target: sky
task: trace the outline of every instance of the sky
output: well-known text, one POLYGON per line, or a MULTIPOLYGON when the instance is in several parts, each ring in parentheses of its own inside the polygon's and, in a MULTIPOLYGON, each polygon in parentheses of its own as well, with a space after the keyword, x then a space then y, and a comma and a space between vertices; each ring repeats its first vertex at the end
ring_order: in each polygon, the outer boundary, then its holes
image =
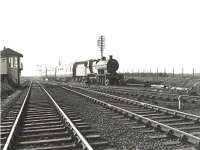
POLYGON ((192 72, 193 66, 196 72, 200 72, 200 0, 119 0, 0 0, 0 50, 5 46, 15 50, 25 55, 22 60, 24 68, 22 76, 37 75, 38 73, 37 65, 48 66, 58 65, 60 58, 62 64, 67 64, 76 61, 100 57, 100 52, 97 43, 98 38, 101 34, 105 36, 105 46, 104 55, 107 56, 111 54, 114 58, 118 60, 120 65, 119 72, 127 71, 132 72, 151 70, 155 73, 157 69, 162 72, 165 67, 167 72, 172 72, 172 67, 179 74, 184 67, 184 72, 192 72))

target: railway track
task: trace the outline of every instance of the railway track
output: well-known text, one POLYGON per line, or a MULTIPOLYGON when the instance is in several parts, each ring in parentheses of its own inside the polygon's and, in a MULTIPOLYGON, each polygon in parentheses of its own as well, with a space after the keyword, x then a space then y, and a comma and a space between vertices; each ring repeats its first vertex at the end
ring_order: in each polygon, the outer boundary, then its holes
POLYGON ((165 100, 177 101, 178 96, 181 96, 182 101, 189 102, 200 102, 200 96, 195 96, 184 94, 171 93, 169 92, 164 91, 160 92, 158 89, 155 91, 151 91, 140 89, 139 90, 135 88, 133 89, 134 88, 118 87, 99 87, 93 86, 94 89, 99 89, 110 92, 109 91, 114 93, 115 92, 121 94, 131 95, 134 96, 142 96, 147 98, 151 98, 165 100))
MULTIPOLYGON (((176 93, 172 93, 167 91, 161 91, 158 89, 155 90, 157 91, 149 91, 148 89, 146 90, 133 90, 130 88, 126 89, 128 88, 120 88, 114 87, 114 89, 115 89, 119 92, 120 91, 126 94, 128 93, 129 94, 135 94, 133 93, 137 94, 141 93, 141 95, 148 96, 146 97, 151 96, 153 97, 151 98, 161 98, 174 100, 176 101, 178 96, 181 96, 183 101, 194 102, 200 102, 200 96, 197 96, 185 94, 184 93, 180 94, 176 93)), ((113 88, 112 86, 111 88, 108 88, 112 90, 113 88)))
POLYGON ((7 102, 1 102, 1 118, 5 118, 3 117, 6 116, 9 111, 15 104, 18 105, 18 104, 21 105, 20 102, 21 104, 24 96, 25 98, 26 91, 28 86, 30 82, 26 81, 28 82, 24 82, 21 86, 21 89, 19 90, 15 93, 13 94, 15 95, 10 96, 7 98, 3 100, 3 99, 0 100, 4 101, 4 100, 7 102))
POLYGON ((96 149, 110 149, 112 148, 107 141, 101 138, 99 134, 86 123, 81 119, 80 115, 74 112, 70 107, 62 105, 62 102, 56 102, 50 94, 45 90, 43 86, 35 82, 31 83, 27 93, 23 101, 22 105, 16 105, 16 110, 12 109, 7 118, 11 118, 1 121, 1 147, 3 150, 12 149, 21 149, 28 150, 26 149, 37 150, 41 150, 76 149, 74 150, 85 149, 89 150, 96 149))
MULTIPOLYGON (((62 87, 62 88, 80 95, 87 98, 93 102, 103 106, 105 109, 105 111, 111 110, 115 113, 122 115, 122 117, 129 118, 143 123, 143 126, 138 126, 137 128, 144 131, 147 126, 160 131, 163 133, 159 136, 153 136, 150 138, 166 139, 170 138, 170 140, 164 140, 164 145, 177 145, 181 143, 191 143, 196 149, 200 150, 200 116, 198 116, 173 110, 137 101, 105 93, 99 92, 78 87, 62 87)), ((145 132, 154 132, 154 130, 149 130, 145 132)))
POLYGON ((0 126, 1 132, 0 136, 1 138, 1 149, 2 149, 5 143, 10 131, 15 120, 19 111, 20 111, 21 106, 23 103, 23 101, 27 94, 28 88, 27 88, 22 92, 21 93, 21 94, 16 97, 13 101, 10 101, 8 102, 9 104, 5 106, 1 109, 1 122, 0 126))
POLYGON ((194 100, 192 97, 187 97, 177 96, 173 97, 166 94, 165 95, 161 95, 155 94, 151 95, 151 93, 139 92, 128 92, 121 90, 123 91, 113 89, 95 88, 91 88, 94 90, 101 92, 113 94, 119 96, 121 96, 132 99, 135 99, 139 101, 152 104, 169 108, 174 109, 181 109, 187 111, 187 110, 196 109, 196 114, 198 114, 198 109, 200 106, 200 99, 195 98, 194 100))

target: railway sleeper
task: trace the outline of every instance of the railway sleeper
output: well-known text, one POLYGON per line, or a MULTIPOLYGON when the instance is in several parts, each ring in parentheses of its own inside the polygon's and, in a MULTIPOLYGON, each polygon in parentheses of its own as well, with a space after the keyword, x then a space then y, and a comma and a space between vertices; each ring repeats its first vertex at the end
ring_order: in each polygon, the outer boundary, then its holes
POLYGON ((86 135, 85 137, 89 143, 95 142, 98 141, 106 141, 104 140, 103 140, 99 134, 89 134, 91 135, 86 135))
POLYGON ((160 134, 158 135, 154 135, 148 136, 148 138, 153 139, 158 139, 169 138, 169 136, 165 134, 160 134))
MULTIPOLYGON (((52 108, 48 108, 49 106, 49 105, 41 107, 37 107, 37 105, 33 106, 28 106, 30 107, 27 112, 51 112, 52 110, 52 108)), ((38 101, 38 103, 39 103, 39 102, 38 101)))
POLYGON ((24 127, 23 130, 28 130, 41 129, 45 129, 50 128, 48 129, 55 128, 61 127, 59 128, 65 127, 61 124, 57 124, 49 125, 50 124, 46 125, 34 126, 24 127))
POLYGON ((160 117, 167 116, 165 114, 161 114, 154 112, 155 113, 150 113, 142 115, 144 117, 158 117, 156 116, 160 117))
POLYGON ((27 115, 26 119, 27 118, 37 117, 42 115, 43 116, 48 116, 46 117, 50 116, 54 116, 53 115, 55 116, 55 113, 50 113, 40 114, 36 113, 38 114, 27 114, 27 115))
POLYGON ((193 130, 197 130, 198 129, 199 131, 200 127, 200 126, 194 126, 190 127, 181 127, 177 129, 187 131, 193 130))
POLYGON ((169 119, 174 117, 172 116, 151 116, 153 117, 149 117, 154 120, 159 119, 169 119))
POLYGON ((4 125, 0 126, 2 132, 2 129, 6 129, 9 128, 9 129, 13 126, 10 124, 6 125, 4 125))
POLYGON ((75 126, 79 127, 80 126, 87 126, 89 124, 82 122, 77 122, 76 121, 75 126))
POLYGON ((34 134, 30 135, 25 135, 21 134, 20 136, 20 140, 23 139, 21 140, 25 139, 26 140, 36 138, 47 137, 51 138, 49 137, 60 137, 69 135, 69 132, 67 131, 63 132, 59 132, 47 133, 34 134))
POLYGON ((35 146, 33 145, 39 146, 43 146, 41 145, 46 146, 48 144, 55 144, 59 145, 64 144, 72 143, 73 141, 71 137, 68 137, 60 138, 55 137, 51 139, 38 140, 26 141, 17 141, 16 145, 19 146, 27 146, 25 147, 31 146, 35 146))
POLYGON ((59 121, 59 118, 47 118, 49 119, 44 119, 40 120, 42 119, 30 120, 25 120, 24 123, 31 123, 38 122, 42 122, 47 121, 45 122, 52 121, 59 121))
POLYGON ((65 134, 59 133, 61 134, 53 134, 53 136, 49 135, 43 135, 45 136, 42 135, 38 137, 34 136, 32 136, 24 138, 20 137, 21 138, 17 140, 17 143, 22 142, 38 141, 41 140, 49 140, 57 138, 57 139, 66 138, 66 141, 69 137, 70 139, 70 136, 65 134))
POLYGON ((41 116, 37 115, 39 116, 31 117, 32 116, 28 117, 30 116, 25 117, 25 120, 29 121, 33 120, 42 119, 51 119, 59 117, 60 116, 53 114, 55 115, 52 115, 48 116, 50 115, 46 116, 45 115, 43 116, 44 115, 41 116))
POLYGON ((10 130, 10 128, 4 128, 6 129, 1 129, 1 131, 2 133, 7 132, 11 131, 10 130))
POLYGON ((140 131, 141 132, 144 134, 150 133, 154 133, 156 131, 153 129, 148 129, 140 131))
MULTIPOLYGON (((49 146, 48 145, 43 147, 40 146, 36 147, 29 147, 29 150, 64 150, 68 149, 73 150, 81 150, 81 148, 79 149, 76 147, 74 143, 68 143, 67 145, 63 145, 49 146)), ((18 146, 17 145, 16 150, 18 149, 23 150, 27 150, 26 146, 22 147, 23 146, 18 146)))
POLYGON ((55 127, 55 128, 48 129, 50 128, 44 129, 36 129, 22 130, 22 133, 25 134, 35 134, 42 133, 55 132, 61 131, 65 130, 65 127, 59 128, 55 127))
POLYGON ((200 137, 200 131, 194 131, 189 133, 192 134, 196 136, 200 137))
POLYGON ((61 121, 54 121, 50 122, 37 122, 33 124, 34 123, 28 123, 24 124, 24 127, 36 126, 45 125, 50 125, 51 126, 52 125, 61 124, 61 121))
POLYGON ((91 127, 87 125, 79 125, 81 126, 77 126, 77 127, 80 131, 88 129, 91 129, 91 127))
POLYGON ((1 131, 1 137, 7 137, 7 136, 9 133, 9 131, 1 131))
POLYGON ((84 120, 80 119, 73 119, 74 124, 75 123, 82 122, 84 120))
POLYGON ((81 132, 83 135, 96 134, 97 134, 97 131, 92 129, 84 129, 86 130, 81 130, 81 132))
POLYGON ((144 125, 137 125, 135 126, 131 126, 131 128, 136 130, 141 129, 143 129, 147 127, 144 125))
POLYGON ((194 125, 194 122, 190 122, 192 121, 188 122, 182 122, 170 123, 166 123, 166 125, 173 126, 187 125, 194 125))
POLYGON ((166 141, 161 143, 165 146, 169 146, 178 145, 181 143, 179 140, 175 140, 173 141, 166 141))
MULTIPOLYGON (((108 146, 109 143, 107 141, 101 140, 103 141, 98 141, 90 143, 90 145, 93 147, 97 147, 95 148, 99 147, 102 148, 104 146, 108 146)), ((108 149, 110 149, 109 147, 108 149)))
POLYGON ((15 120, 16 116, 6 116, 4 119, 6 120, 13 121, 15 120))
POLYGON ((170 122, 174 123, 172 122, 179 122, 184 120, 180 118, 173 118, 167 119, 169 118, 165 119, 167 118, 160 118, 162 119, 158 119, 156 120, 160 123, 172 123, 170 122))

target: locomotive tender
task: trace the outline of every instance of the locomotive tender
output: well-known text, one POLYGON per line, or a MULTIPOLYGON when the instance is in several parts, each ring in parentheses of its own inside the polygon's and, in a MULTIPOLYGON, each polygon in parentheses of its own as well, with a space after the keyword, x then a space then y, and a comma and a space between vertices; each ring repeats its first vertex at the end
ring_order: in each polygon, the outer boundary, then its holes
POLYGON ((60 65, 54 68, 55 69, 46 68, 45 75, 46 78, 50 79, 61 80, 65 81, 70 80, 81 82, 87 82, 92 84, 109 85, 119 85, 123 77, 116 72, 118 70, 119 66, 119 65, 118 61, 111 56, 107 60, 106 57, 102 57, 102 59, 91 59, 86 61, 82 61, 76 62, 67 66, 62 66, 60 65))

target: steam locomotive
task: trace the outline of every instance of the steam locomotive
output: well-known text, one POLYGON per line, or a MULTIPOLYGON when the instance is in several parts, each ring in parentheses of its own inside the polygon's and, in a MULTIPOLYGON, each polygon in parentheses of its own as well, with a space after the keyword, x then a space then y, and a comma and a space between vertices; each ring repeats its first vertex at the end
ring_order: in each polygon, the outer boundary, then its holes
POLYGON ((45 78, 48 79, 52 79, 66 81, 72 80, 73 81, 81 82, 85 82, 93 84, 106 85, 120 85, 123 80, 123 76, 117 73, 118 67, 119 69, 119 64, 117 60, 113 58, 111 54, 108 60, 105 56, 100 59, 92 59, 85 61, 81 61, 75 62, 69 65, 63 66, 60 65, 55 67, 50 68, 46 68, 45 74, 45 78))

